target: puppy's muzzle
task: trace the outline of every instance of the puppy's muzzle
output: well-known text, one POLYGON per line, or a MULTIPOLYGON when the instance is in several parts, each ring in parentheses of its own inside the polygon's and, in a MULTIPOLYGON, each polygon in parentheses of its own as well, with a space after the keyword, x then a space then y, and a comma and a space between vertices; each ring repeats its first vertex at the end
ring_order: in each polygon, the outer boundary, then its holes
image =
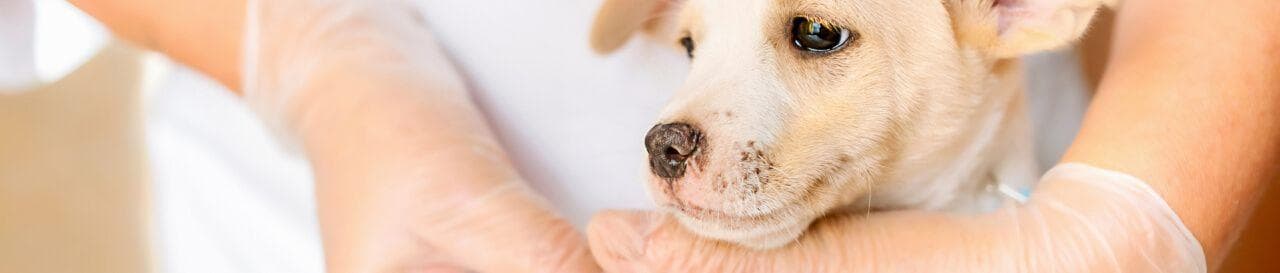
POLYGON ((657 176, 670 179, 682 177, 685 173, 687 161, 697 152, 702 140, 701 132, 696 128, 690 125, 682 123, 670 123, 655 125, 646 135, 645 142, 648 153, 651 170, 657 176))

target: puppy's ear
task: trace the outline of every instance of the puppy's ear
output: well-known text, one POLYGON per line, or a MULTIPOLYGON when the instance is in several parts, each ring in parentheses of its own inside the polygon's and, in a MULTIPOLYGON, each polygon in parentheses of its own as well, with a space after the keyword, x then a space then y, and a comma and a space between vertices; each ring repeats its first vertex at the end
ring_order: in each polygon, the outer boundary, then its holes
POLYGON ((676 0, 605 0, 597 14, 590 33, 590 43, 593 50, 600 54, 608 54, 623 46, 638 31, 643 30, 652 34, 670 27, 668 21, 668 10, 676 5, 676 0))
POLYGON ((990 53, 998 58, 1010 58, 1037 52, 1054 49, 1070 44, 1084 34, 1097 10, 1103 6, 1112 6, 1117 0, 952 0, 958 34, 962 43, 987 49, 990 53))

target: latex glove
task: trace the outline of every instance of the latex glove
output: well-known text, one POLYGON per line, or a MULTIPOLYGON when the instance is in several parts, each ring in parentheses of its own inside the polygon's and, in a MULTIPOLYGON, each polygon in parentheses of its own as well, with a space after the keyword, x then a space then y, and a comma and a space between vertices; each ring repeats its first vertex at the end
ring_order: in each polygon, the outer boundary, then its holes
POLYGON ((287 139, 299 141, 312 163, 317 177, 317 201, 329 272, 423 272, 476 270, 482 272, 599 272, 587 249, 584 237, 525 186, 470 101, 461 77, 454 71, 412 7, 398 1, 262 0, 248 2, 243 88, 247 101, 287 139))
POLYGON ((649 213, 615 212, 598 215, 588 229, 588 236, 596 258, 608 272, 1206 272, 1206 261, 1200 245, 1162 199, 1143 182, 1130 176, 1079 164, 1065 164, 1057 167, 1046 175, 1028 203, 977 216, 954 216, 930 212, 908 211, 833 216, 815 223, 807 234, 791 245, 770 251, 755 252, 726 244, 697 238, 666 217, 649 213))

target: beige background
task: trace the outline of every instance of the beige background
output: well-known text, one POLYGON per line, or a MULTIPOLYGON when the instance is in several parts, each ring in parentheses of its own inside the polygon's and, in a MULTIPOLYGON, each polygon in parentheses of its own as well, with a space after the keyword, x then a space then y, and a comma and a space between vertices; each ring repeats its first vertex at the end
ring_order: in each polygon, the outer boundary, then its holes
POLYGON ((0 95, 0 272, 84 273, 99 272, 147 272, 151 269, 148 252, 146 171, 143 145, 141 112, 142 53, 122 44, 111 44, 80 68, 59 81, 19 95, 0 95))

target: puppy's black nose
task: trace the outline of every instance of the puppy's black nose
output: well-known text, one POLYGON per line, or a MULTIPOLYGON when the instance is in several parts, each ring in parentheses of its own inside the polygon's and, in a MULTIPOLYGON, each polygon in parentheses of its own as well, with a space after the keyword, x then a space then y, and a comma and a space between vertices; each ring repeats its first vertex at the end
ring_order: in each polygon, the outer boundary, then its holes
POLYGON ((648 153, 651 170, 654 174, 664 178, 678 178, 684 175, 686 161, 697 151, 702 139, 701 133, 693 126, 682 123, 657 124, 646 135, 645 142, 648 153))

